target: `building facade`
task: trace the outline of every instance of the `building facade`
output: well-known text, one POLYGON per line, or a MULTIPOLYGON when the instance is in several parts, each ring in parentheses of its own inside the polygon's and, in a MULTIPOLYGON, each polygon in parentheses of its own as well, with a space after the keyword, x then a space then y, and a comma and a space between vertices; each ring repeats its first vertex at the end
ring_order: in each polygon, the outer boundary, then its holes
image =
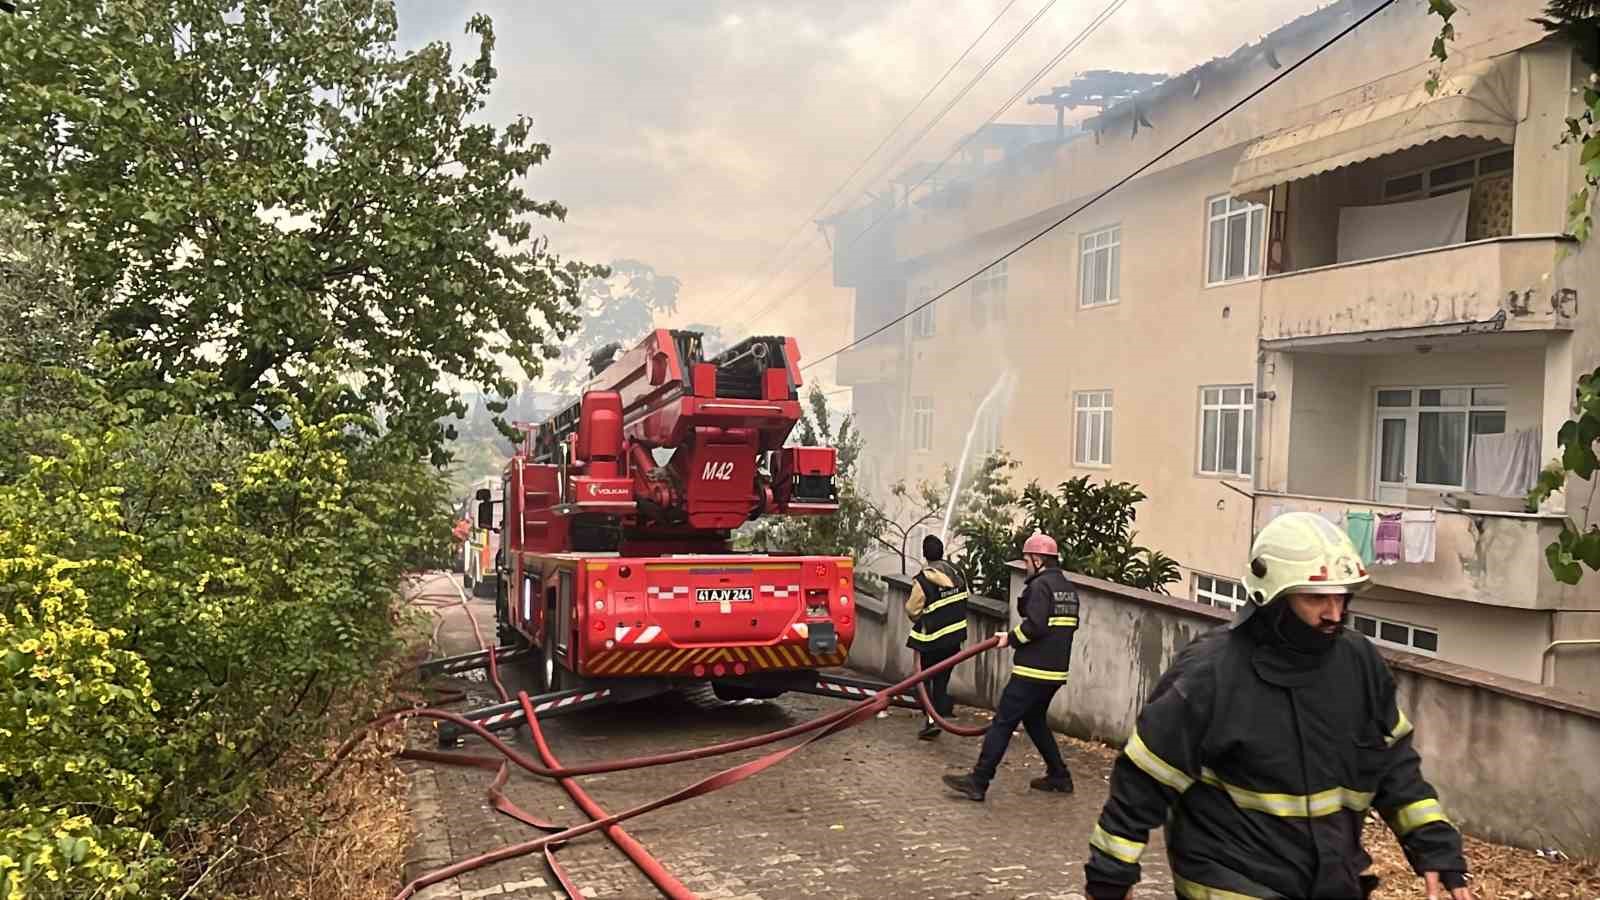
POLYGON ((1584 521, 1590 486, 1577 484, 1532 513, 1524 499, 1539 468, 1554 456, 1577 378, 1600 363, 1600 312, 1583 307, 1600 287, 1600 252, 1563 236, 1568 198, 1582 182, 1575 147, 1555 145, 1590 73, 1567 45, 1528 21, 1543 4, 1519 0, 1464 9, 1438 91, 1425 90, 1438 23, 1421 3, 1395 3, 1237 109, 1229 108, 1371 11, 1374 0, 1343 0, 1107 109, 1060 138, 1013 150, 969 178, 920 196, 886 198, 835 220, 836 283, 855 289, 858 336, 980 272, 936 303, 840 356, 836 378, 849 386, 876 483, 933 478, 964 455, 1002 446, 1022 462, 1022 476, 1052 483, 1081 474, 1136 482, 1150 497, 1139 509, 1139 541, 1180 561, 1186 581, 1173 592, 1218 607, 1242 602, 1239 572, 1256 529, 1293 509, 1322 512, 1370 548, 1376 588, 1360 602, 1354 625, 1383 643, 1531 681, 1585 688, 1600 681, 1600 646, 1553 642, 1600 639, 1600 573, 1569 589, 1554 582, 1543 556, 1567 512, 1584 521), (1097 196, 1147 162, 1145 171, 1098 200, 1097 196))

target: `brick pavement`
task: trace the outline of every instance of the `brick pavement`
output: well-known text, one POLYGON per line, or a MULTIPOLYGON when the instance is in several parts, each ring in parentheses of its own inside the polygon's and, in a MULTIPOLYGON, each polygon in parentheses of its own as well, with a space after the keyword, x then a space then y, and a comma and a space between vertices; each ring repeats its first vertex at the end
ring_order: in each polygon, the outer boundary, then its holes
MULTIPOLYGON (((743 783, 629 821, 624 827, 704 900, 777 900, 781 898, 1080 898, 1086 842, 1105 797, 1110 755, 1063 738, 1063 749, 1076 779, 1077 793, 1068 797, 1031 792, 1025 783, 1043 767, 1026 736, 1018 732, 986 803, 977 804, 947 795, 938 776, 967 769, 975 758, 978 741, 945 735, 931 743, 915 741, 917 714, 893 709, 887 714, 830 738, 743 783)), ((837 708, 837 701, 792 694, 768 703, 704 709, 680 698, 662 698, 546 724, 546 736, 563 763, 646 754, 709 744, 774 730, 837 708)), ((489 809, 483 798, 489 775, 473 769, 412 765, 412 804, 417 833, 406 877, 533 836, 529 829, 489 809)), ((610 812, 662 794, 759 754, 753 751, 677 765, 586 777, 581 783, 610 812)), ((657 897, 648 881, 600 835, 589 835, 560 850, 557 856, 589 897, 657 897)), ((421 893, 423 900, 562 897, 538 855, 487 867, 421 893)), ((506 793, 523 808, 561 822, 587 821, 557 784, 514 770, 506 793)), ((1146 855, 1146 879, 1136 897, 1171 897, 1171 885, 1158 835, 1146 855)), ((452 610, 441 633, 442 654, 476 649, 465 615, 452 610)), ((473 608, 486 632, 492 634, 492 605, 478 600, 473 608)), ((514 665, 502 674, 509 690, 529 685, 514 665)), ((487 683, 462 681, 483 703, 493 698, 487 683)), ((526 732, 519 730, 514 744, 533 754, 526 732)), ((485 750, 477 738, 469 738, 463 751, 485 750)))

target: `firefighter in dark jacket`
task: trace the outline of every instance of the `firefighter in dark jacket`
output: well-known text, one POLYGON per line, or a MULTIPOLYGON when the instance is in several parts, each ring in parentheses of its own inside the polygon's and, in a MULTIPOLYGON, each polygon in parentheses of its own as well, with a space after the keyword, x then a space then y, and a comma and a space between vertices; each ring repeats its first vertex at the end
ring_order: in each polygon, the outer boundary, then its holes
POLYGON ((1056 541, 1037 532, 1024 543, 1023 559, 1028 573, 1024 590, 1017 602, 1021 621, 1011 632, 1001 635, 1001 647, 1012 645, 1015 649, 1012 676, 1003 691, 992 724, 987 728, 977 764, 969 776, 945 775, 943 780, 953 791, 974 801, 983 800, 1018 723, 1022 724, 1046 764, 1046 775, 1029 782, 1032 789, 1064 793, 1073 792, 1073 782, 1047 721, 1047 711, 1054 696, 1067 680, 1073 640, 1078 622, 1079 601, 1075 590, 1060 568, 1056 541))
MULTIPOLYGON (((910 596, 904 610, 913 624, 906 645, 919 656, 921 668, 928 669, 960 651, 966 634, 968 592, 958 571, 943 559, 944 547, 940 538, 929 534, 923 540, 923 555, 927 564, 914 578, 910 596)), ((948 718, 954 713, 954 701, 947 690, 951 672, 947 669, 926 682, 930 703, 940 716, 948 718)), ((927 718, 918 736, 922 741, 936 738, 942 731, 932 718, 927 718)))
POLYGON ((1399 839, 1413 869, 1425 879, 1428 897, 1470 900, 1460 834, 1446 818, 1436 793, 1423 777, 1410 723, 1398 706, 1393 675, 1366 636, 1343 629, 1348 602, 1370 579, 1350 539, 1319 515, 1293 512, 1270 521, 1255 541, 1247 578, 1248 600, 1234 624, 1192 642, 1163 676, 1137 719, 1136 730, 1114 764, 1108 800, 1090 839, 1086 891, 1095 899, 1131 897, 1150 830, 1165 824, 1169 866, 1180 898, 1364 898, 1377 887, 1361 842, 1363 818, 1376 808, 1399 839))

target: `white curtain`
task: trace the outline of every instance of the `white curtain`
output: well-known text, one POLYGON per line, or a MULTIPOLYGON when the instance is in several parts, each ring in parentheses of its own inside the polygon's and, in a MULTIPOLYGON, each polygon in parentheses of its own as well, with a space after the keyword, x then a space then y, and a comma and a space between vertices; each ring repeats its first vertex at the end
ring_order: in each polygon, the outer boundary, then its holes
POLYGON ((1461 243, 1465 240, 1471 190, 1460 190, 1446 195, 1413 201, 1372 206, 1345 207, 1340 210, 1337 261, 1345 262, 1391 255, 1461 243))

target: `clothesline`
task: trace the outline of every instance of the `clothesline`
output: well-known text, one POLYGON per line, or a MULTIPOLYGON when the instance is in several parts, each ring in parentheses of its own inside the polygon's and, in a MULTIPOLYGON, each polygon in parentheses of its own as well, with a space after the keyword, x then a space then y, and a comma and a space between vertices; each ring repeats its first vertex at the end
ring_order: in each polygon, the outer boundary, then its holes
POLYGON ((1296 504, 1278 501, 1269 507, 1268 522, 1287 512, 1309 511, 1322 516, 1335 526, 1348 534, 1366 565, 1428 564, 1435 561, 1437 540, 1437 512, 1432 509, 1415 509, 1381 512, 1370 509, 1302 509, 1296 504))

